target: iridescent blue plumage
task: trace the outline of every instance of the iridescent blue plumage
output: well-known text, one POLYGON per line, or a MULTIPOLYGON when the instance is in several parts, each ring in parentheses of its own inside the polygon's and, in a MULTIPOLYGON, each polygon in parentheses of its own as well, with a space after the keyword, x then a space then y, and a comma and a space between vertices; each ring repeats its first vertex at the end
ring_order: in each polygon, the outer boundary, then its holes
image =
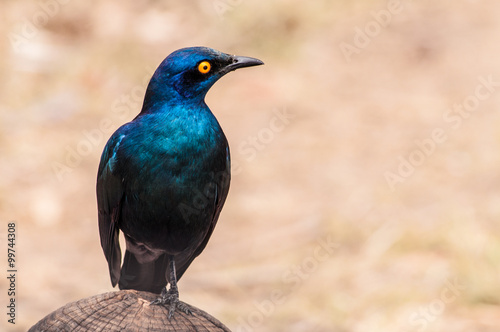
POLYGON ((142 110, 135 119, 119 128, 110 138, 103 152, 98 170, 97 191, 101 244, 108 263, 113 286, 118 283, 121 289, 133 289, 161 293, 168 281, 170 285, 169 293, 163 292, 161 303, 170 303, 172 314, 178 301, 176 281, 180 278, 192 261, 205 247, 214 228, 228 192, 230 176, 230 161, 228 144, 220 125, 204 101, 205 95, 213 84, 228 72, 239 68, 263 64, 260 60, 229 55, 204 47, 180 49, 167 57, 159 66, 148 85, 142 110), (119 229, 125 234, 127 250, 121 267, 121 254, 118 239, 119 229))

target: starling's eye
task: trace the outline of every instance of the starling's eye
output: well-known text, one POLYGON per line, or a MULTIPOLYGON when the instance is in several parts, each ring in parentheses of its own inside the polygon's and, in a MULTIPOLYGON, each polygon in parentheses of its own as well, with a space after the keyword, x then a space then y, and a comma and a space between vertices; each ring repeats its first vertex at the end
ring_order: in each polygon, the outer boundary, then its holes
POLYGON ((198 69, 200 73, 204 74, 208 73, 211 69, 211 64, 207 61, 203 61, 198 65, 198 69))

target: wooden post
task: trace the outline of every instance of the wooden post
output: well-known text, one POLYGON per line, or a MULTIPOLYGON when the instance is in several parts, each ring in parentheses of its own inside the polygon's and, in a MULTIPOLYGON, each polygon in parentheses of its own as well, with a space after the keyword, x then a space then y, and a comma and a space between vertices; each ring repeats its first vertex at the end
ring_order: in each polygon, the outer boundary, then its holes
POLYGON ((177 309, 172 319, 168 321, 168 306, 158 305, 150 305, 150 302, 158 298, 157 294, 132 290, 123 290, 101 294, 86 298, 67 304, 48 315, 32 327, 28 332, 49 331, 59 332, 66 331, 78 332, 83 331, 201 331, 209 332, 216 331, 230 332, 231 331, 215 318, 203 311, 186 303, 192 312, 191 316, 177 309))

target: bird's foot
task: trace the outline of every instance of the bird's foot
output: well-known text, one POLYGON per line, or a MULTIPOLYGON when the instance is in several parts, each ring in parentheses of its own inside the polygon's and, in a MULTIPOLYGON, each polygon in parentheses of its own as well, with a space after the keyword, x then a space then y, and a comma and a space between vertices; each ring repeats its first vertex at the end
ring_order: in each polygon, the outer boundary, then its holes
POLYGON ((176 288, 172 289, 171 287, 167 293, 166 288, 164 288, 159 298, 151 302, 152 305, 169 305, 169 310, 168 319, 170 320, 174 314, 176 309, 180 310, 187 314, 192 314, 192 313, 188 306, 184 303, 179 300, 179 294, 176 288))

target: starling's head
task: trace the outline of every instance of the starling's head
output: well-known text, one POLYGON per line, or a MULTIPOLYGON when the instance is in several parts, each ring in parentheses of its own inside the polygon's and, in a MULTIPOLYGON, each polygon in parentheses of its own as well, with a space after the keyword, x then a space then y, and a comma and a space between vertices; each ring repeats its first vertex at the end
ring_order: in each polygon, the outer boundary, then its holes
POLYGON ((178 50, 170 54, 160 65, 153 76, 147 91, 154 94, 158 97, 162 96, 169 99, 172 98, 183 101, 188 100, 198 100, 203 99, 210 88, 216 81, 227 73, 236 69, 245 67, 261 65, 264 63, 260 60, 248 57, 236 56, 223 53, 210 48, 202 47, 192 47, 178 50))

